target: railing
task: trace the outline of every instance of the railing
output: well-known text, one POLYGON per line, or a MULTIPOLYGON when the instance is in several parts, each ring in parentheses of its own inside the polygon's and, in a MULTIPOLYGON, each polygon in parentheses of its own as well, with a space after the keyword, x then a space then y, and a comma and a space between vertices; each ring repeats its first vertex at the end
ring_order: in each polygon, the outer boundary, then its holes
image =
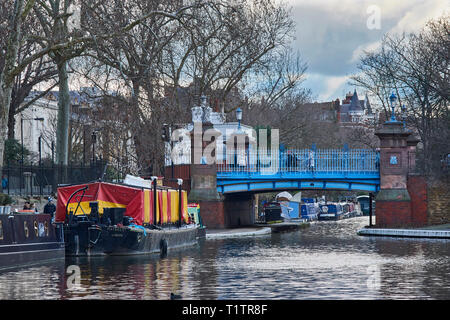
POLYGON ((328 173, 357 172, 379 172, 379 153, 373 150, 361 149, 351 149, 347 151, 342 149, 316 149, 318 150, 305 149, 301 150, 287 150, 283 152, 276 151, 271 153, 240 150, 226 154, 226 160, 217 164, 217 169, 219 173, 237 173, 242 172, 267 174, 274 173, 320 172, 328 173))
MULTIPOLYGON (((97 161, 88 166, 72 164, 66 166, 53 164, 40 166, 36 165, 8 165, 3 167, 2 178, 2 185, 3 193, 12 195, 33 196, 44 196, 56 193, 58 184, 69 184, 84 183, 102 178, 106 163, 102 161, 97 161)), ((109 180, 105 176, 104 181, 109 180)))

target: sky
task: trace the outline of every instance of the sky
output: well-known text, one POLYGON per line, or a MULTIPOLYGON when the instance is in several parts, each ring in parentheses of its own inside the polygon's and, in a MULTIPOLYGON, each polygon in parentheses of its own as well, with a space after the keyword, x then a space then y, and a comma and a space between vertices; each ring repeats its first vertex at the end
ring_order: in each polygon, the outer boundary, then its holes
MULTIPOLYGON (((311 89, 316 101, 330 101, 338 98, 342 100, 347 92, 353 92, 356 87, 349 85, 349 76, 355 73, 360 54, 365 50, 372 50, 377 48, 383 35, 388 32, 393 33, 412 32, 420 30, 428 20, 450 12, 450 0, 288 0, 288 4, 292 6, 292 12, 293 18, 296 23, 296 38, 293 45, 294 49, 299 51, 308 65, 304 86, 311 89)), ((361 89, 356 88, 361 100, 365 93, 361 89)))

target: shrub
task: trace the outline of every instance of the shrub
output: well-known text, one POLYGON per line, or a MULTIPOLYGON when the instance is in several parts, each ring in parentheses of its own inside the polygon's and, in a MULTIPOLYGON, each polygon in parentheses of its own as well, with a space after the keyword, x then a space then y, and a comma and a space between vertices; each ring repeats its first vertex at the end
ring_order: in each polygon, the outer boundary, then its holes
POLYGON ((1 206, 5 206, 9 205, 13 203, 13 200, 9 195, 0 193, 0 204, 1 206))

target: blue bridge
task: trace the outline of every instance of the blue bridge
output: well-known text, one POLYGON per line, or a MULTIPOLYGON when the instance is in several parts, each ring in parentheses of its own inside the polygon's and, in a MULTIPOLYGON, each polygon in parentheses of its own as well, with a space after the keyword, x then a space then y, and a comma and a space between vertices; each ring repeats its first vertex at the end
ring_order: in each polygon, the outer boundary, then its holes
POLYGON ((266 192, 279 190, 300 189, 312 189, 362 191, 377 192, 380 188, 379 153, 373 150, 359 149, 304 149, 300 150, 286 150, 269 153, 265 152, 252 152, 248 150, 239 150, 226 155, 226 159, 217 165, 217 191, 224 194, 244 192, 266 192))

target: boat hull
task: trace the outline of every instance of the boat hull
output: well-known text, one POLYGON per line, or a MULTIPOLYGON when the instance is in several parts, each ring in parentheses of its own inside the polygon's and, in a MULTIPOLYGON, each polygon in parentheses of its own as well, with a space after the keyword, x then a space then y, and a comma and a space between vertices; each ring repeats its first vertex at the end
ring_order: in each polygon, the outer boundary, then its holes
POLYGON ((188 226, 177 228, 164 228, 158 229, 136 228, 113 226, 103 226, 78 224, 80 225, 65 228, 66 250, 66 256, 91 256, 114 255, 139 255, 159 253, 164 254, 170 249, 181 247, 193 246, 197 244, 199 232, 197 226, 188 226))
POLYGON ((51 224, 51 219, 50 215, 44 214, 11 214, 9 215, 0 215, 0 269, 5 269, 25 266, 43 263, 59 259, 64 259, 65 253, 64 242, 62 234, 62 226, 56 226, 51 224))
POLYGON ((344 215, 342 214, 334 214, 336 213, 328 214, 330 213, 324 214, 322 213, 318 215, 318 220, 320 221, 335 220, 339 220, 344 218, 344 215))

